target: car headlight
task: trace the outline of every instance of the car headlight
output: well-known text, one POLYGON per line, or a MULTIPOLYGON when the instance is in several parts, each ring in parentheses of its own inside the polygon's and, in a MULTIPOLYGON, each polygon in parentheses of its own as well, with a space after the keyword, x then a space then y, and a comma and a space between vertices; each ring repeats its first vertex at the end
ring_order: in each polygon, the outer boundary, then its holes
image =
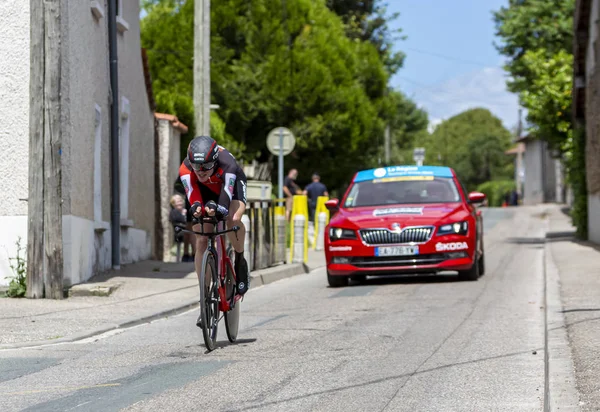
POLYGON ((449 235, 451 234, 466 235, 468 231, 468 224, 467 220, 462 222, 457 222, 440 226, 438 229, 437 235, 449 235))
POLYGON ((332 241, 334 241, 344 239, 356 239, 356 235, 354 231, 354 230, 338 228, 333 228, 333 227, 329 229, 329 236, 332 241))

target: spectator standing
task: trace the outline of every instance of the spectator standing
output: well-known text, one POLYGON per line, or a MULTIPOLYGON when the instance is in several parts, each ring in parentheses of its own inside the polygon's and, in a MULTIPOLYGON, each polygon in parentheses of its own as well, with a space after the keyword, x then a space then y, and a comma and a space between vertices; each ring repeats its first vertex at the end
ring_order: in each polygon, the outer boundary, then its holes
POLYGON ((179 226, 186 229, 187 219, 187 211, 185 207, 185 203, 184 198, 179 194, 175 194, 177 195, 172 196, 170 203, 172 207, 169 217, 170 222, 175 226, 179 226))
POLYGON ((514 188, 510 194, 510 206, 518 206, 519 204, 519 195, 518 193, 514 188))
MULTIPOLYGON (((191 206, 186 196, 184 187, 181 181, 180 177, 178 177, 175 182, 174 186, 175 192, 179 194, 184 200, 184 208, 186 211, 186 223, 185 227, 189 230, 192 230, 193 225, 192 222, 192 217, 191 213, 188 213, 191 206)), ((182 262, 194 262, 195 250, 195 243, 192 238, 193 235, 189 233, 184 233, 184 238, 183 236, 184 244, 183 255, 182 262), (187 252, 191 249, 191 253, 187 252)))
MULTIPOLYGON (((172 208, 169 214, 169 220, 174 227, 178 226, 179 227, 185 229, 187 228, 187 210, 185 207, 185 202, 184 197, 179 194, 175 194, 175 195, 171 197, 170 203, 172 208)), ((177 257, 178 262, 180 258, 179 249, 179 244, 183 242, 185 233, 174 233, 174 241, 177 245, 178 252, 177 257)))
POLYGON ((312 183, 306 186, 304 193, 308 197, 309 219, 312 222, 314 222, 317 203, 318 197, 323 196, 329 196, 328 191, 326 186, 320 181, 320 177, 318 173, 314 173, 312 176, 312 183))
POLYGON ((291 169, 288 174, 284 181, 284 185, 283 190, 285 196, 286 202, 286 218, 289 222, 291 214, 293 202, 293 196, 301 193, 300 187, 296 184, 296 180, 298 175, 297 169, 291 169))

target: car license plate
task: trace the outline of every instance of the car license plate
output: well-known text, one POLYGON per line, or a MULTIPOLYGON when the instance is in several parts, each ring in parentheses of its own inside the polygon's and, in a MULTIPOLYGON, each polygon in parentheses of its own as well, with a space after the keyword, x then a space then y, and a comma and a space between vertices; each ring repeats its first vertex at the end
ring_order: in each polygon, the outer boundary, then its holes
POLYGON ((395 246, 393 247, 379 247, 375 248, 375 256, 404 256, 419 255, 419 246, 395 246))

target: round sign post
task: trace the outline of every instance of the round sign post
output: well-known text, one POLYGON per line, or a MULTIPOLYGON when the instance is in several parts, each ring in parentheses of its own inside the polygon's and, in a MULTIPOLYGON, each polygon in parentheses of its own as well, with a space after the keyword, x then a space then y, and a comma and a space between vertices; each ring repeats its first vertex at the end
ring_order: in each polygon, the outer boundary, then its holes
POLYGON ((422 166, 425 158, 425 148, 420 147, 413 149, 413 160, 415 161, 418 166, 422 166))
POLYGON ((295 144, 295 138, 293 134, 289 129, 283 127, 279 127, 272 130, 267 137, 267 147, 271 153, 278 156, 278 195, 279 199, 283 199, 283 157, 289 154, 293 151, 295 144))

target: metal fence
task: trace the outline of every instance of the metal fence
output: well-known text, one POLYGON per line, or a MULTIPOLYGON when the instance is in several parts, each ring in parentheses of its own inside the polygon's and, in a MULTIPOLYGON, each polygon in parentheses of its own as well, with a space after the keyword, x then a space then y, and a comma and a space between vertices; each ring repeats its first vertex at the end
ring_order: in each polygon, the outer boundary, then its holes
MULTIPOLYGON (((277 200, 262 200, 248 199, 245 214, 242 219, 246 229, 245 246, 245 255, 250 270, 256 270, 266 268, 287 262, 286 256, 287 250, 287 225, 285 215, 285 206, 277 206, 277 200)), ((176 262, 181 261, 181 251, 183 236, 182 234, 175 240, 176 248, 176 262)))
POLYGON ((261 200, 249 199, 247 202, 244 223, 247 233, 245 250, 250 270, 255 270, 267 268, 282 263, 286 263, 286 257, 287 243, 286 230, 285 207, 281 206, 277 206, 276 200, 261 200))

